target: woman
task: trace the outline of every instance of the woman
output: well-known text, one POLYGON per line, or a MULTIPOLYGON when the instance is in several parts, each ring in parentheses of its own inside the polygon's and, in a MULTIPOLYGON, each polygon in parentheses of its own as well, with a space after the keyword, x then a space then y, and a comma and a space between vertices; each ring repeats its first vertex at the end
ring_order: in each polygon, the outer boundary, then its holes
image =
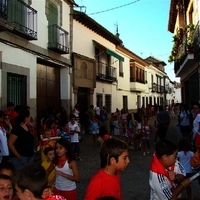
POLYGON ((8 141, 8 144, 11 151, 11 158, 12 162, 15 167, 16 170, 27 164, 32 163, 34 158, 34 137, 31 133, 27 124, 30 122, 30 114, 29 110, 25 109, 20 111, 18 116, 17 116, 15 121, 15 125, 12 130, 8 141))
POLYGON ((190 126, 190 114, 189 110, 186 109, 186 105, 183 103, 181 103, 180 106, 180 111, 178 117, 179 122, 180 126, 180 131, 182 134, 182 136, 183 138, 188 140, 189 141, 191 131, 190 126))

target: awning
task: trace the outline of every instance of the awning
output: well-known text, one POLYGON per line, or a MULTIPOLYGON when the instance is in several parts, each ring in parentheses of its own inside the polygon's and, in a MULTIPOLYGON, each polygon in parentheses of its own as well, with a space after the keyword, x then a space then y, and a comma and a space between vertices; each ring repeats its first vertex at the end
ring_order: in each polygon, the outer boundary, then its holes
POLYGON ((106 53, 114 57, 123 62, 124 62, 124 58, 116 53, 108 49, 106 49, 106 53))
POLYGON ((163 78, 163 76, 156 74, 157 77, 162 78, 163 78))

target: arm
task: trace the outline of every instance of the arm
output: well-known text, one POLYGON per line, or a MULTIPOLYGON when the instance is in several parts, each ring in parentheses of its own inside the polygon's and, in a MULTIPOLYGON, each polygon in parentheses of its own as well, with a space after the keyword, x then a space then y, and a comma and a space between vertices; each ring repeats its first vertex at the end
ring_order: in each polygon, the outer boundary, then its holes
POLYGON ((13 134, 10 134, 8 142, 8 145, 13 154, 19 159, 21 156, 17 151, 14 145, 15 141, 17 140, 18 136, 13 134))
POLYGON ((61 172, 60 171, 56 171, 56 174, 59 175, 60 175, 72 181, 79 182, 80 180, 80 176, 77 165, 76 160, 75 162, 74 160, 70 162, 69 166, 72 170, 73 171, 73 175, 69 175, 61 172))

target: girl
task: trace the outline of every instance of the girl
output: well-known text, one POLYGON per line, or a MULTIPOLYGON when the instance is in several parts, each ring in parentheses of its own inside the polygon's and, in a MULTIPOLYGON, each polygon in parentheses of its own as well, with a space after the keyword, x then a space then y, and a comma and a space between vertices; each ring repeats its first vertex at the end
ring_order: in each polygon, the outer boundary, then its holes
POLYGON ((65 139, 60 139, 56 142, 55 149, 56 149, 55 166, 56 176, 55 187, 53 191, 54 194, 63 196, 64 197, 68 200, 76 200, 78 199, 77 195, 76 182, 80 182, 80 177, 77 165, 73 151, 69 142, 65 139))
POLYGON ((144 122, 142 126, 142 144, 143 156, 146 156, 146 152, 149 153, 150 143, 150 135, 152 131, 152 127, 151 126, 148 122, 148 117, 145 116, 144 118, 144 122))
POLYGON ((141 143, 141 119, 138 113, 134 113, 134 118, 135 120, 134 125, 136 129, 134 136, 134 143, 135 151, 136 151, 138 150, 141 143))
MULTIPOLYGON (((186 178, 192 177, 193 173, 192 167, 190 163, 191 158, 195 155, 194 154, 191 150, 190 152, 190 146, 189 142, 185 139, 181 139, 179 142, 178 149, 178 159, 181 164, 182 164, 185 170, 186 174, 186 178)), ((191 199, 191 186, 189 185, 186 189, 188 198, 191 199)))
POLYGON ((92 117, 90 125, 90 131, 93 136, 93 146, 97 146, 97 136, 99 133, 99 127, 98 122, 94 114, 93 116, 92 114, 91 119, 92 117))

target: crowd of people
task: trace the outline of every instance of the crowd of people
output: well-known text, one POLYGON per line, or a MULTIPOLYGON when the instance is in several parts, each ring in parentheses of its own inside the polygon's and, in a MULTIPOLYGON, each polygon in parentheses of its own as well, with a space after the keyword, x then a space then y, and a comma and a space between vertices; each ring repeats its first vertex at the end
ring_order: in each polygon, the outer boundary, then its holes
POLYGON ((82 161, 80 145, 82 134, 91 134, 91 146, 100 146, 100 169, 91 179, 87 186, 84 199, 87 200, 123 200, 119 175, 129 164, 129 151, 141 151, 143 157, 150 153, 150 139, 154 135, 155 151, 150 168, 150 173, 149 182, 151 190, 150 199, 175 199, 179 198, 182 191, 186 188, 188 199, 191 199, 192 195, 190 184, 193 181, 189 179, 200 165, 200 105, 194 102, 191 109, 187 109, 185 104, 166 106, 155 105, 153 109, 150 105, 145 109, 143 107, 133 114, 126 108, 118 109, 110 115, 105 105, 101 108, 91 105, 88 110, 84 113, 84 118, 78 103, 77 103, 72 111, 68 114, 63 106, 58 113, 54 113, 52 109, 48 109, 43 119, 41 119, 41 125, 37 129, 30 114, 30 109, 27 105, 25 108, 15 107, 13 103, 9 102, 5 111, 0 111, 0 178, 0 199, 7 191, 8 200, 18 198, 24 200, 31 196, 32 199, 58 199, 77 200, 78 198, 76 183, 80 181, 80 176, 78 166, 78 161, 82 161), (166 139, 167 132, 171 119, 175 119, 177 115, 177 126, 179 127, 182 137, 178 146, 166 139), (36 153, 40 155, 41 161, 39 165, 34 164, 34 157, 36 153), (42 178, 45 171, 45 179, 37 183, 36 176, 37 172, 42 178), (21 181, 26 179, 29 176, 28 182, 21 184, 21 181), (149 122, 149 118, 154 119, 154 124, 149 122), (29 186, 35 184, 39 186, 34 188, 29 186), (1 190, 1 186, 7 188, 1 190), (15 188, 16 194, 12 193, 15 188), (37 139, 40 135, 38 142, 36 144, 37 139))

